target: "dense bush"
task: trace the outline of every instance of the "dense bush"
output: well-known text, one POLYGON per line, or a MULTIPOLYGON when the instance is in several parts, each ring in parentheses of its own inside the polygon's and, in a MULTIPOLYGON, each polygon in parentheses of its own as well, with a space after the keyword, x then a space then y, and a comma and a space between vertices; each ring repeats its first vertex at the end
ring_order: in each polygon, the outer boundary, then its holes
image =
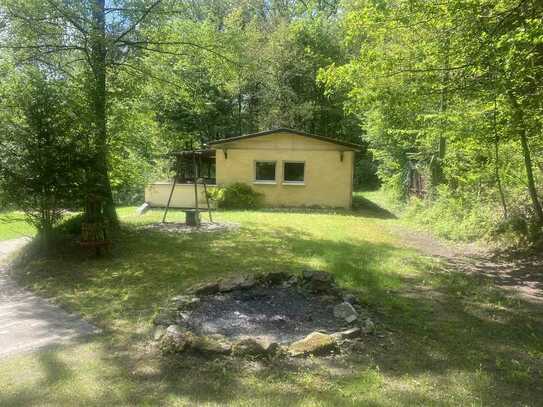
POLYGON ((378 163, 372 159, 371 154, 366 154, 359 158, 355 163, 353 182, 354 186, 357 190, 375 190, 379 188, 381 184, 379 177, 377 175, 378 163))
POLYGON ((56 232, 60 235, 78 235, 81 231, 81 226, 83 222, 84 216, 83 214, 75 214, 77 215, 68 216, 63 219, 55 228, 55 232, 56 232))
POLYGON ((499 216, 494 207, 485 205, 481 202, 472 200, 463 196, 455 196, 452 194, 443 192, 435 200, 411 198, 409 203, 405 209, 404 216, 408 219, 427 227, 440 236, 448 239, 469 241, 478 239, 489 235, 492 231, 496 223, 499 216))
POLYGON ((210 192, 210 198, 217 203, 219 208, 232 209, 252 209, 261 207, 263 204, 263 194, 256 192, 250 185, 243 183, 234 183, 224 187, 217 187, 210 192))
POLYGON ((11 104, 10 109, 0 113, 0 188, 4 199, 24 211, 28 221, 36 227, 39 235, 46 244, 51 237, 54 227, 62 218, 65 208, 77 206, 81 199, 81 186, 84 182, 83 173, 86 157, 81 151, 82 135, 74 124, 74 120, 77 114, 73 109, 74 104, 70 103, 70 91, 64 87, 62 82, 48 77, 44 74, 37 71, 29 71, 27 75, 13 85, 13 89, 3 89, 11 104))
POLYGON ((509 246, 522 247, 535 245, 542 240, 542 232, 527 200, 522 208, 519 204, 511 209, 506 219, 500 207, 496 205, 496 198, 477 196, 464 193, 455 193, 442 186, 437 191, 433 198, 420 199, 413 197, 401 204, 398 200, 394 190, 382 193, 380 197, 406 220, 422 226, 440 236, 451 240, 471 241, 482 239, 490 240, 502 246, 509 246))

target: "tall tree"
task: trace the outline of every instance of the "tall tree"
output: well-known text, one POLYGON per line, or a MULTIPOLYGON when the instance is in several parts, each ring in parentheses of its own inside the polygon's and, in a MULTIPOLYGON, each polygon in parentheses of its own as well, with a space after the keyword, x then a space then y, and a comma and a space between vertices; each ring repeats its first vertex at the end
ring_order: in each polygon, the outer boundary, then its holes
POLYGON ((162 53, 164 47, 194 47, 200 50, 206 50, 205 46, 176 39, 166 44, 159 40, 161 23, 166 22, 171 14, 175 14, 182 5, 171 1, 140 1, 70 0, 61 2, 57 0, 32 0, 25 2, 14 0, 1 0, 0 6, 5 41, 0 47, 13 51, 18 62, 39 66, 53 75, 59 75, 68 80, 77 81, 85 91, 89 113, 87 142, 89 153, 93 156, 92 165, 87 168, 87 194, 93 201, 98 199, 99 205, 92 205, 95 210, 100 207, 99 213, 87 214, 94 219, 104 219, 114 226, 117 222, 109 177, 108 158, 109 135, 107 122, 109 85, 108 78, 111 71, 127 64, 145 52, 162 53), (143 31, 150 26, 154 27, 144 35, 143 31))

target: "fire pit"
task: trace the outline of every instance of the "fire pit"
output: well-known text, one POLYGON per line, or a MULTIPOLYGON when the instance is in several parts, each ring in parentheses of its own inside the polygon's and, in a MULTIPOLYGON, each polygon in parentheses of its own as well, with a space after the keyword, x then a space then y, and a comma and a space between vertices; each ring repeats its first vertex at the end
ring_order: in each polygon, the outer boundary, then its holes
POLYGON ((155 337, 164 353, 194 352, 206 354, 273 355, 281 354, 294 356, 335 353, 340 352, 343 344, 352 345, 352 341, 361 341, 362 336, 373 332, 374 324, 356 296, 340 289, 335 283, 331 274, 321 271, 307 270, 299 276, 281 272, 216 281, 193 287, 186 293, 172 298, 167 306, 154 318, 157 329, 155 337))

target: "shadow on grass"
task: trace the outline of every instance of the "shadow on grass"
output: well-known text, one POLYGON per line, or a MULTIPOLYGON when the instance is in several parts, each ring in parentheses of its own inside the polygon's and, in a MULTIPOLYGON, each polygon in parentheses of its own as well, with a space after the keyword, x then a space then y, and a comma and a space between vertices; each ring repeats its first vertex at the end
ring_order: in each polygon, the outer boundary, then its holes
MULTIPOLYGON (((478 402, 483 404, 536 403, 540 398, 543 347, 540 340, 543 335, 542 324, 529 315, 522 300, 510 300, 483 279, 465 275, 459 270, 443 270, 412 251, 381 243, 319 239, 300 230, 286 226, 279 229, 255 229, 243 227, 238 232, 209 234, 173 235, 128 228, 123 232, 112 257, 82 261, 68 255, 60 260, 29 264, 21 280, 50 295, 94 321, 112 335, 100 337, 98 359, 110 372, 116 390, 109 403, 166 404, 179 400, 189 404, 209 403, 228 404, 290 405, 305 402, 345 405, 361 403, 373 405, 446 403, 459 404, 478 402), (366 352, 343 361, 346 372, 336 376, 331 375, 328 367, 317 362, 277 362, 255 369, 242 362, 228 359, 214 361, 185 357, 166 359, 155 356, 145 357, 141 344, 146 341, 153 314, 167 299, 197 282, 231 275, 273 271, 300 272, 316 259, 327 270, 333 273, 340 284, 355 291, 376 320, 384 337, 373 335, 365 337, 366 352)), ((45 376, 59 379, 54 386, 70 380, 69 370, 58 364, 56 355, 38 359, 46 369, 62 372, 45 376)), ((105 403, 103 391, 98 392, 80 400, 89 404, 105 403)), ((0 395, 0 404, 8 405, 15 400, 0 395)))
POLYGON ((381 219, 397 219, 397 217, 391 212, 383 208, 374 202, 358 194, 353 196, 353 210, 359 213, 363 216, 381 219))
MULTIPOLYGON (((325 214, 345 216, 352 216, 373 219, 381 219, 385 220, 390 219, 397 219, 396 215, 372 201, 360 195, 353 195, 352 209, 350 210, 342 208, 332 208, 310 207, 305 208, 301 207, 287 207, 265 208, 258 210, 258 212, 273 213, 309 214, 325 214)), ((218 209, 217 211, 226 211, 224 210, 218 209)))

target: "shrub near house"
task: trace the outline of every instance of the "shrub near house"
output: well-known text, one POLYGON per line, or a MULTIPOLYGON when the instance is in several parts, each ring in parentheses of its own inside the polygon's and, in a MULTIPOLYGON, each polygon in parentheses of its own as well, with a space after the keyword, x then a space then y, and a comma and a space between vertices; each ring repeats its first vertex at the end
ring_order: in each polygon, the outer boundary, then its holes
POLYGON ((232 209, 253 209, 261 207, 263 203, 263 194, 256 192, 250 185, 242 183, 236 183, 223 187, 215 187, 209 194, 211 199, 216 202, 219 208, 232 209))

